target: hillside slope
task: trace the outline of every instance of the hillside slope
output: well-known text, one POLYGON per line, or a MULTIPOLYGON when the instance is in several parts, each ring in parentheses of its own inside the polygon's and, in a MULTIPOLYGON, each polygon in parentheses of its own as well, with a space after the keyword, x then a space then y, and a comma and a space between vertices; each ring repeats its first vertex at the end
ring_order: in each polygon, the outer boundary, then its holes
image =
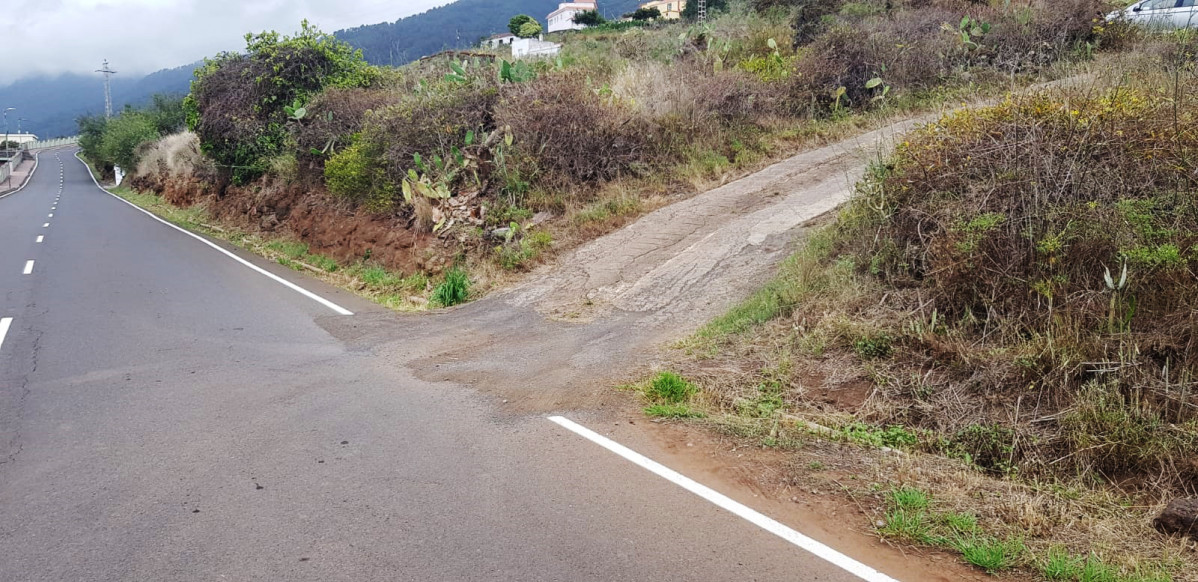
MULTIPOLYGON (((463 48, 476 44, 479 39, 506 30, 507 23, 512 16, 523 13, 531 15, 544 22, 545 16, 557 7, 559 0, 457 0, 459 1, 389 23, 368 25, 336 32, 337 37, 362 50, 367 60, 376 65, 398 66, 446 49, 463 48)), ((636 0, 610 0, 599 3, 601 13, 612 19, 635 9, 640 2, 636 0)))
MULTIPOLYGON (((21 129, 45 138, 73 135, 77 133, 76 118, 91 113, 102 113, 104 109, 103 78, 99 75, 65 74, 57 77, 36 77, 22 80, 0 88, 0 103, 17 110, 9 114, 9 127, 14 133, 17 129, 16 118, 23 118, 21 129)), ((113 108, 118 111, 127 104, 137 106, 147 103, 152 95, 158 93, 187 93, 196 63, 156 72, 142 77, 122 78, 119 74, 112 79, 113 108)))

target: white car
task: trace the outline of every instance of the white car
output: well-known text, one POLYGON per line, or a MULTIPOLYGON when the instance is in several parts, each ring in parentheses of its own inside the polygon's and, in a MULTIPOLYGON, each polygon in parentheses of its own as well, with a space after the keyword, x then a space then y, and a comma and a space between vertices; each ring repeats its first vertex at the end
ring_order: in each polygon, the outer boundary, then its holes
POLYGON ((1122 10, 1114 12, 1108 15, 1108 20, 1116 20, 1121 19, 1153 29, 1169 29, 1192 28, 1198 27, 1198 7, 1195 0, 1141 0, 1122 10))

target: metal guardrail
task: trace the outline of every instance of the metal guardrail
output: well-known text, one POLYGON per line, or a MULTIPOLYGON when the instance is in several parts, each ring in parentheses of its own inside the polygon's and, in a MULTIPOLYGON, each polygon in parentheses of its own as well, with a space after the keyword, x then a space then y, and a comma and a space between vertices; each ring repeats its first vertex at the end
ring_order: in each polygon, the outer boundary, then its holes
POLYGON ((70 137, 36 141, 22 144, 21 149, 25 151, 29 151, 47 149, 69 145, 73 145, 77 144, 79 140, 79 135, 70 137))

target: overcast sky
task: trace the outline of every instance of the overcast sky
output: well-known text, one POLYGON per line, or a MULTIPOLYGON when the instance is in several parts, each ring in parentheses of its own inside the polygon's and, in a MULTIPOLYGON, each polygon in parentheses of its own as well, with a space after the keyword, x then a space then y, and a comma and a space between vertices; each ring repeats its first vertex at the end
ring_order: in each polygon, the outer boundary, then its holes
POLYGON ((132 75, 188 64, 221 51, 243 49, 245 32, 273 29, 287 34, 295 31, 305 17, 326 32, 361 25, 394 20, 447 3, 451 0, 20 0, 2 5, 6 24, 2 33, 5 57, 0 72, 0 87, 31 75, 69 72, 88 73, 98 68, 106 57, 118 73, 132 75))

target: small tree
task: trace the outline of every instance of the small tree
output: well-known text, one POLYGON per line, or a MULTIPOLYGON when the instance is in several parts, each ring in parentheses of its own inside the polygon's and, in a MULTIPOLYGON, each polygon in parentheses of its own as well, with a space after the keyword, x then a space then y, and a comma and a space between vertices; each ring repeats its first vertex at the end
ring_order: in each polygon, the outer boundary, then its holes
POLYGON ((602 25, 606 23, 606 19, 596 10, 591 10, 578 13, 573 17, 573 22, 578 25, 589 27, 602 25))
POLYGON ((636 21, 645 21, 659 19, 662 15, 659 9, 655 7, 647 8, 637 8, 637 10, 631 14, 631 18, 636 21))
POLYGON ((539 22, 533 21, 524 23, 520 28, 517 34, 520 38, 532 38, 537 36, 541 33, 543 29, 539 22))
POLYGON ((509 22, 508 28, 512 35, 521 36, 521 27, 528 23, 535 23, 536 21, 532 16, 521 14, 512 18, 509 22))

